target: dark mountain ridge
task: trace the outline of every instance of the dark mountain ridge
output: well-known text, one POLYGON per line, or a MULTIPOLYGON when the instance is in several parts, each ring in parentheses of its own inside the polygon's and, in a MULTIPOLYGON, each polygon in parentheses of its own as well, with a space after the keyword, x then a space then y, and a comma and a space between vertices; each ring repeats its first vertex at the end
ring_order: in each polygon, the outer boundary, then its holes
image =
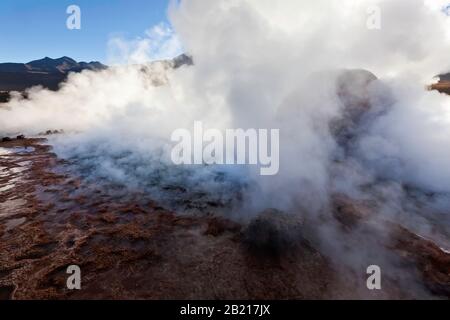
POLYGON ((28 88, 34 86, 39 85, 53 90, 57 90, 60 83, 66 79, 67 75, 71 72, 80 72, 86 70, 102 70, 108 67, 96 61, 88 62, 78 62, 66 56, 57 59, 53 59, 48 57, 39 60, 35 60, 27 63, 0 63, 0 91, 23 91, 28 88))
MULTIPOLYGON (((0 63, 0 103, 9 101, 9 92, 14 91, 22 92, 31 87, 39 85, 52 90, 58 90, 60 83, 66 80, 67 76, 70 72, 81 72, 85 70, 97 71, 107 69, 107 66, 97 61, 85 62, 78 62, 69 57, 65 56, 60 58, 54 59, 47 57, 39 60, 35 60, 27 63, 0 63)), ((193 65, 193 61, 192 57, 185 54, 181 54, 173 59, 165 61, 169 68, 178 68, 184 65, 193 65)), ((143 73, 147 70, 143 67, 143 73)))
POLYGON ((48 73, 65 74, 71 72, 78 72, 86 69, 95 70, 100 70, 105 69, 108 67, 97 61, 88 62, 78 62, 71 58, 66 56, 57 59, 53 59, 48 57, 38 60, 35 60, 24 64, 22 63, 0 63, 0 72, 34 73, 48 73))

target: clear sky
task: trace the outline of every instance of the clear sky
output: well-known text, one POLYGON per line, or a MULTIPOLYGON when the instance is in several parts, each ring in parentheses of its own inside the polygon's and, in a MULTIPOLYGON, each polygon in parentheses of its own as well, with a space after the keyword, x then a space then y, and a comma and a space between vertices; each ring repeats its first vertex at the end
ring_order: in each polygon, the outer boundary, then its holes
POLYGON ((128 38, 142 36, 147 29, 160 22, 167 21, 167 8, 170 0, 0 0, 0 62, 26 62, 48 56, 53 58, 68 56, 80 61, 90 61, 95 60, 106 62, 108 40, 113 36, 119 35, 128 38), (65 11, 69 5, 78 5, 81 10, 81 30, 69 30, 66 26, 66 22, 69 15, 65 11))

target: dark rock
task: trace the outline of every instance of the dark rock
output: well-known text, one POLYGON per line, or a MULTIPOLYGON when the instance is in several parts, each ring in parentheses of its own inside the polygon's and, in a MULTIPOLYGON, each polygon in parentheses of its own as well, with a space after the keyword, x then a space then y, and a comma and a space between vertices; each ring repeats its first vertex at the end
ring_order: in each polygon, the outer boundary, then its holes
POLYGON ((185 54, 181 54, 173 59, 174 67, 176 69, 181 67, 182 66, 187 65, 185 66, 190 66, 194 64, 193 58, 190 56, 185 54))
POLYGON ((3 137, 2 140, 2 142, 8 142, 13 140, 9 137, 3 137))
POLYGON ((7 285, 3 286, 0 286, 0 300, 11 300, 13 296, 14 292, 16 288, 14 285, 7 285))
POLYGON ((9 102, 10 98, 10 93, 7 91, 0 91, 0 103, 4 103, 9 102))
POLYGON ((60 134, 64 133, 64 130, 62 129, 58 130, 48 130, 44 132, 40 132, 39 135, 47 135, 60 134))
POLYGON ((340 73, 336 81, 336 93, 342 105, 342 113, 340 117, 333 119, 330 123, 330 130, 339 145, 347 149, 351 143, 358 135, 360 130, 364 129, 363 119, 372 109, 370 94, 370 87, 373 82, 377 80, 377 77, 369 71, 356 69, 357 70, 345 70, 340 73))
POLYGON ((344 106, 345 110, 352 118, 356 118, 363 113, 368 111, 371 108, 368 89, 371 83, 377 80, 377 77, 369 71, 356 69, 358 70, 346 70, 340 74, 337 80, 337 93, 344 106))
POLYGON ((24 140, 25 139, 25 135, 19 135, 15 138, 18 140, 24 140))
POLYGON ((275 209, 268 209, 261 213, 253 220, 250 223, 244 231, 244 242, 249 248, 249 249, 258 253, 267 253, 276 255, 280 255, 288 252, 298 247, 303 242, 302 231, 302 221, 298 216, 290 215, 275 209))

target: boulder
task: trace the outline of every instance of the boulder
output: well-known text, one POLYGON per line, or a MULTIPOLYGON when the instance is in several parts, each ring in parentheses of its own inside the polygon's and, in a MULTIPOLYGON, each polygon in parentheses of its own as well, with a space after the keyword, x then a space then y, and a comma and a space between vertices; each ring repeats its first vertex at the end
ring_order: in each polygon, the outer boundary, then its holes
POLYGON ((365 70, 356 69, 354 70, 346 70, 341 72, 336 81, 336 93, 342 105, 342 112, 341 116, 330 123, 330 130, 340 146, 347 147, 348 144, 357 134, 361 120, 372 108, 370 98, 369 88, 372 83, 377 80, 376 76, 370 72, 365 70))
POLYGON ((301 244, 303 239, 302 234, 302 221, 298 216, 287 214, 275 209, 267 209, 259 214, 256 218, 251 221, 244 231, 244 242, 250 250, 262 253, 266 253, 278 255, 286 253, 296 248, 301 244))

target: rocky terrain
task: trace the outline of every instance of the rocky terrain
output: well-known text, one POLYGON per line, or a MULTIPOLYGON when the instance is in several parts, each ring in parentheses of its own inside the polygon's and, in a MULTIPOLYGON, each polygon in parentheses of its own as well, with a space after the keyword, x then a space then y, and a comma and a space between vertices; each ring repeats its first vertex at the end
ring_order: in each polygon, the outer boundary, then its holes
POLYGON ((442 93, 450 94, 450 74, 444 74, 439 76, 439 80, 435 85, 434 83, 431 87, 432 90, 436 90, 442 93))

